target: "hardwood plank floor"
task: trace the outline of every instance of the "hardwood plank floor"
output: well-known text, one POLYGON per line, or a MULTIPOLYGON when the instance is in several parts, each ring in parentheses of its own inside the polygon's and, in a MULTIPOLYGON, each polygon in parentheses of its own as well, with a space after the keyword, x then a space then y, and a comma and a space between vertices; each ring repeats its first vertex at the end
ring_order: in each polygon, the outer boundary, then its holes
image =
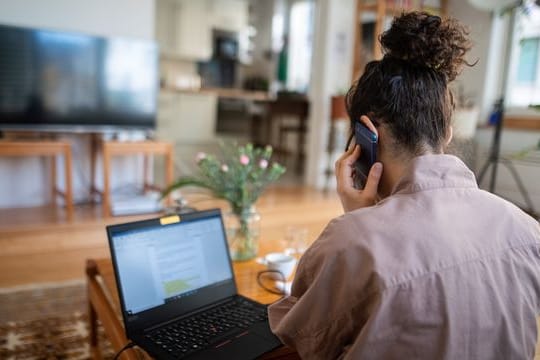
MULTIPOLYGON (((68 221, 63 210, 52 207, 0 210, 0 288, 33 283, 52 282, 83 278, 86 258, 99 258, 109 256, 109 251, 105 229, 106 225, 150 218, 158 215, 127 216, 102 219, 99 206, 85 206, 76 208, 74 219, 68 221)), ((257 206, 262 218, 261 227, 260 254, 279 248, 287 225, 299 225, 307 228, 309 241, 313 241, 323 229, 329 220, 342 214, 341 206, 335 193, 324 194, 318 191, 300 187, 272 188, 258 201, 257 206)), ((227 212, 227 203, 196 194, 191 194, 186 196, 191 205, 201 209, 219 207, 227 212)))

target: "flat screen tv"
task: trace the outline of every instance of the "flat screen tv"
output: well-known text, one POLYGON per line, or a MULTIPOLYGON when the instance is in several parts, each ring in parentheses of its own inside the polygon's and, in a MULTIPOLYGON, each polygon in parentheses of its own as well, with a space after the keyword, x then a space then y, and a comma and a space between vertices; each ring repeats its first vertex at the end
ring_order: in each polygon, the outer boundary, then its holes
POLYGON ((105 38, 80 34, 0 25, 0 130, 29 130, 89 132, 112 131, 120 129, 150 129, 155 127, 157 94, 159 85, 158 74, 158 50, 155 42, 120 38, 105 38))

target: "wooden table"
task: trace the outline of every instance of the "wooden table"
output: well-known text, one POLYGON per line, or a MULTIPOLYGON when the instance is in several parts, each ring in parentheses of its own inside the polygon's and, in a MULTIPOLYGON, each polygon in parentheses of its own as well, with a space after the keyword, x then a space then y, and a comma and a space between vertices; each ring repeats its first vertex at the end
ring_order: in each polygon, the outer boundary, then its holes
POLYGON ((26 140, 14 140, 12 141, 0 141, 0 156, 8 156, 12 157, 31 156, 50 157, 52 193, 51 192, 53 203, 56 199, 56 196, 64 197, 68 220, 73 217, 73 200, 72 177, 72 160, 71 143, 64 141, 26 140), (65 177, 64 191, 58 190, 57 185, 56 156, 62 156, 64 163, 64 179, 65 177))
MULTIPOLYGON (((110 259, 89 259, 86 264, 87 284, 88 288, 90 333, 89 340, 93 359, 102 359, 98 346, 97 325, 97 319, 103 325, 106 335, 110 341, 114 350, 118 351, 129 342, 125 335, 120 309, 118 296, 112 263, 110 259)), ((265 304, 271 303, 279 299, 278 295, 272 294, 260 288, 256 281, 257 273, 264 268, 254 261, 249 261, 233 264, 237 284, 240 294, 265 304)), ((270 352, 261 359, 299 359, 298 355, 289 348, 283 347, 270 352)), ((122 359, 139 360, 137 350, 129 349, 122 354, 122 359)), ((151 357, 145 353, 146 359, 151 357)))

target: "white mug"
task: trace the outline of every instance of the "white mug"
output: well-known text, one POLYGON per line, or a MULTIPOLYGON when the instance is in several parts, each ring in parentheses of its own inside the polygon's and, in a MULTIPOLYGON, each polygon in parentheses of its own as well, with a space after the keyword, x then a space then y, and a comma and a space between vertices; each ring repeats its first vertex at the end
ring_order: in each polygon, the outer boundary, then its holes
MULTIPOLYGON (((294 256, 283 253, 277 252, 272 253, 268 253, 265 257, 258 259, 258 262, 266 266, 268 270, 278 271, 283 275, 286 281, 292 274, 297 261, 294 256)), ((281 276, 275 273, 272 273, 268 276, 277 280, 283 280, 281 276)))

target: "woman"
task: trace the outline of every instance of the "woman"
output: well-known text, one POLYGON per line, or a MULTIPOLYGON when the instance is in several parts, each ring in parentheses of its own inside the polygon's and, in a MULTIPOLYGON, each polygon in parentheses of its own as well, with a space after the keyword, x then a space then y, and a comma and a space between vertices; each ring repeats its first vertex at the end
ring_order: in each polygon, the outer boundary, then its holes
POLYGON ((418 11, 397 17, 391 27, 381 38, 385 58, 367 64, 365 72, 348 93, 347 102, 351 122, 361 121, 378 136, 378 162, 372 166, 364 190, 354 188, 354 164, 362 150, 357 146, 351 147, 336 163, 337 189, 346 214, 332 221, 305 254, 300 262, 290 296, 269 307, 270 326, 284 343, 294 348, 305 359, 520 359, 533 357, 536 343, 536 317, 540 311, 540 227, 538 223, 511 204, 478 188, 474 175, 458 158, 443 153, 452 137, 451 118, 454 103, 448 86, 466 62, 464 56, 470 47, 466 31, 454 20, 445 20, 418 11))

